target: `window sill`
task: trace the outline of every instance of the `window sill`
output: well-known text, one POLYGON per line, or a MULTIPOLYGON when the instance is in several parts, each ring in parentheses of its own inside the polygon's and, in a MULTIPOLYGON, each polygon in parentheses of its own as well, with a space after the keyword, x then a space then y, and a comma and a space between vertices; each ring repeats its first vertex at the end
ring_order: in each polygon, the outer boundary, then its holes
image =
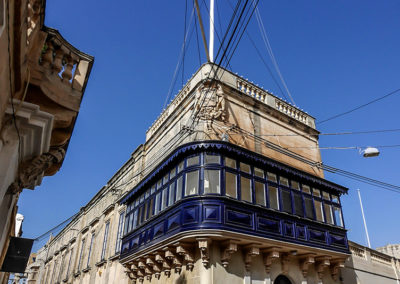
POLYGON ((90 267, 87 267, 81 271, 85 273, 89 271, 90 271, 91 268, 90 267))
POLYGON ((67 282, 68 280, 68 278, 66 278, 61 281, 63 282, 67 282))
POLYGON ((95 264, 97 267, 99 267, 106 263, 108 261, 104 260, 102 260, 98 262, 95 264))
POLYGON ((109 260, 114 261, 114 260, 119 258, 120 254, 119 252, 117 253, 113 256, 109 257, 109 260))
POLYGON ((77 271, 74 275, 74 277, 77 277, 81 274, 79 270, 78 273, 77 271))

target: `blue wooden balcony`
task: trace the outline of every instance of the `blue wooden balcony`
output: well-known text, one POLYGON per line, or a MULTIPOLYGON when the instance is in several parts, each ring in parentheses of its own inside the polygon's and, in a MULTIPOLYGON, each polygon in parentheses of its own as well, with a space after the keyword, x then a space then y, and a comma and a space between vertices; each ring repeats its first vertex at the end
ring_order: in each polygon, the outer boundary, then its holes
POLYGON ((191 232, 201 235, 210 234, 214 232, 231 232, 246 238, 246 235, 259 237, 345 253, 348 253, 347 237, 344 225, 340 201, 340 195, 347 192, 347 188, 306 173, 231 144, 218 141, 189 143, 178 148, 150 174, 145 178, 121 200, 127 207, 121 254, 121 258, 138 253, 143 249, 174 236, 191 232))

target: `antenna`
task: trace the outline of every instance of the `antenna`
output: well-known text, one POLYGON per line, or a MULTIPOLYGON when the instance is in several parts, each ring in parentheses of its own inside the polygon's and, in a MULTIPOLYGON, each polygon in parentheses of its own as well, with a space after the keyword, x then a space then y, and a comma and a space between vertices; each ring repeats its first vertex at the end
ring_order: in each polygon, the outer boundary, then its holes
POLYGON ((365 218, 362 202, 360 193, 360 189, 357 189, 360 203, 361 209, 364 225, 366 235, 367 239, 368 247, 371 248, 371 247, 368 231, 365 218))
POLYGON ((214 62, 214 0, 210 0, 210 28, 209 47, 209 58, 210 62, 214 62))

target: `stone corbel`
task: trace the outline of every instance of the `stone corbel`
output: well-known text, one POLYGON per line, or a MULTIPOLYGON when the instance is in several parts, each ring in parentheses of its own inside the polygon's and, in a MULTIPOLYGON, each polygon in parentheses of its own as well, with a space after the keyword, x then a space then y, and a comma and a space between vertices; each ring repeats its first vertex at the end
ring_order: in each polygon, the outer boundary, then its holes
POLYGON ((232 254, 236 252, 238 246, 236 241, 232 240, 228 240, 228 241, 223 242, 221 248, 222 246, 222 253, 221 257, 222 265, 226 268, 229 264, 232 254))
POLYGON ((147 256, 146 255, 146 260, 145 264, 150 267, 154 267, 153 266, 155 263, 153 259, 151 258, 153 257, 147 256))
POLYGON ((330 266, 330 257, 328 256, 323 256, 315 259, 316 269, 318 276, 318 277, 321 281, 324 275, 324 272, 325 268, 330 266))
POLYGON ((288 253, 284 253, 283 255, 282 253, 281 260, 282 272, 285 274, 287 274, 289 270, 289 266, 291 259, 290 260, 290 255, 288 253))
POLYGON ((138 271, 138 269, 137 262, 132 262, 130 266, 130 270, 134 272, 138 271))
POLYGON ((168 247, 164 249, 165 251, 165 258, 170 261, 171 261, 175 269, 176 274, 177 273, 180 273, 182 269, 182 262, 180 258, 177 254, 174 253, 175 249, 172 247, 168 247))
POLYGON ((169 277, 171 272, 171 266, 169 262, 162 254, 162 252, 156 252, 155 257, 155 261, 162 266, 161 267, 161 268, 164 273, 167 277, 169 277))
POLYGON ((345 260, 343 259, 338 259, 340 260, 335 260, 331 261, 330 267, 332 279, 335 281, 337 281, 340 268, 343 268, 344 266, 345 260))
POLYGON ((137 275, 137 280, 141 283, 143 283, 145 274, 143 270, 138 270, 137 275))
POLYGON ((184 258, 188 270, 192 270, 194 266, 194 259, 192 245, 185 243, 179 243, 176 248, 176 253, 184 258))
POLYGON ((277 259, 281 256, 280 255, 278 248, 276 248, 272 247, 274 248, 269 248, 262 251, 263 255, 263 257, 266 273, 269 274, 273 260, 277 259))
POLYGON ((244 248, 245 255, 244 253, 244 259, 246 271, 250 271, 251 268, 252 258, 260 254, 260 252, 259 247, 253 244, 246 246, 244 248))
POLYGON ((137 276, 136 275, 133 271, 132 273, 129 269, 125 271, 125 272, 129 279, 131 279, 133 283, 136 283, 137 276))
POLYGON ((162 263, 161 265, 157 263, 154 263, 153 268, 155 278, 159 280, 161 275, 161 267, 162 263))
POLYGON ((211 243, 211 239, 207 238, 199 238, 197 239, 200 251, 202 262, 205 268, 206 267, 207 267, 209 263, 209 248, 211 243))
POLYGON ((145 270, 145 275, 147 280, 150 281, 151 281, 152 276, 153 272, 151 268, 150 267, 146 267, 145 270))
POLYGON ((15 194, 22 191, 23 188, 29 188, 33 189, 36 180, 45 173, 45 171, 51 167, 54 164, 61 162, 65 156, 65 150, 62 148, 55 148, 57 149, 52 149, 48 152, 34 158, 28 161, 23 162, 20 166, 17 178, 9 187, 7 193, 10 194, 15 194))
POLYGON ((307 255, 303 255, 299 256, 300 267, 304 278, 308 278, 307 277, 309 266, 310 264, 314 264, 315 262, 315 255, 313 254, 305 254, 307 255))
POLYGON ((138 265, 137 265, 140 270, 144 270, 146 267, 145 260, 141 259, 138 261, 138 265))

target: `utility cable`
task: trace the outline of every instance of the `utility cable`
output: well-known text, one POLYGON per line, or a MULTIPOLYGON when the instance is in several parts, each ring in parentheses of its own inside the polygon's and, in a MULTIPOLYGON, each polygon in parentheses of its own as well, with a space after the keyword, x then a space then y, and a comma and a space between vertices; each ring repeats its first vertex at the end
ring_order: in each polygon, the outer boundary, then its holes
MULTIPOLYGON (((384 130, 377 130, 363 131, 343 132, 326 133, 312 134, 308 134, 306 135, 313 136, 317 136, 315 137, 322 136, 326 136, 345 135, 350 135, 367 134, 382 133, 395 132, 399 132, 400 130, 400 129, 386 129, 384 130)), ((262 134, 258 136, 271 137, 281 137, 300 136, 306 136, 302 134, 262 134)))
POLYGON ((317 122, 317 124, 321 124, 326 122, 337 118, 348 114, 360 109, 378 101, 379 101, 400 92, 400 89, 397 89, 385 95, 373 100, 359 106, 339 114, 333 116, 323 120, 319 122, 317 122))
POLYGON ((256 17, 262 38, 269 54, 272 62, 285 89, 293 105, 296 105, 294 100, 281 73, 281 72, 276 59, 274 55, 267 35, 261 16, 258 8, 256 6, 256 17))

